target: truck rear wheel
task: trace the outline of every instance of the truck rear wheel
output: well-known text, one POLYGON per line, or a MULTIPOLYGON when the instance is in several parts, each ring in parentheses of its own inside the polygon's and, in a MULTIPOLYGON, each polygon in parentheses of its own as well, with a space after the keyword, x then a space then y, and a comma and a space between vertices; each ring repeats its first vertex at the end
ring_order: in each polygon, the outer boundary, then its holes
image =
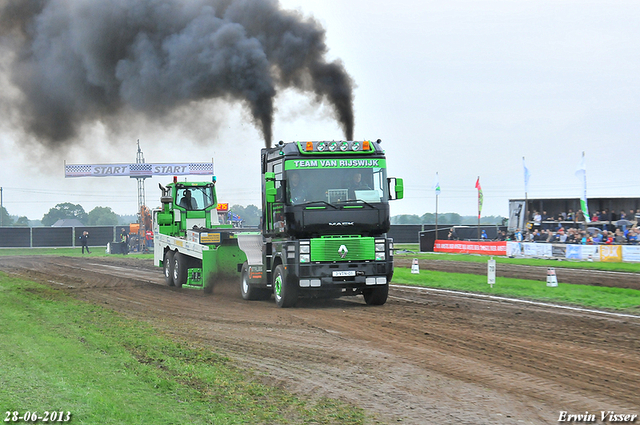
POLYGON ((377 286, 363 291, 363 294, 366 304, 371 305, 382 305, 386 303, 388 296, 389 285, 388 283, 382 286, 377 286))
POLYGON ((190 258, 178 252, 174 254, 173 271, 173 278, 175 286, 180 287, 185 284, 186 284, 189 264, 189 259, 190 258))
POLYGON ((166 250, 164 257, 163 266, 165 278, 165 282, 166 282, 168 286, 174 286, 173 275, 173 271, 174 253, 170 250, 166 250))
POLYGON ((247 262, 245 262, 242 267, 241 276, 241 294, 243 299, 248 300, 268 300, 271 295, 271 290, 263 288, 258 288, 249 284, 249 267, 247 262))
POLYGON ((283 308, 291 307, 295 305, 297 301, 297 288, 290 279, 287 279, 284 267, 281 263, 275 269, 273 283, 273 289, 277 306, 283 308))

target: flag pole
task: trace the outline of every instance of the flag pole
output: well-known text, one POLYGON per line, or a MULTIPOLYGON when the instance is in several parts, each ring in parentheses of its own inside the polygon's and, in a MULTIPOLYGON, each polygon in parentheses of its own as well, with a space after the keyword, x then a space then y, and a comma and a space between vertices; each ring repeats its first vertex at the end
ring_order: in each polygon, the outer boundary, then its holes
POLYGON ((435 240, 439 239, 438 238, 438 203, 439 189, 439 185, 438 172, 436 172, 436 179, 437 183, 436 192, 436 200, 435 219, 435 240))
POLYGON ((525 171, 525 201, 524 212, 523 227, 522 231, 524 232, 527 227, 528 221, 528 190, 527 185, 528 187, 527 176, 527 171, 525 163, 525 158, 523 155, 523 163, 525 171))
MULTIPOLYGON (((478 195, 478 218, 477 237, 478 241, 480 241, 481 240, 480 235, 480 218, 481 214, 480 197, 479 192, 478 195)), ((477 180, 478 184, 479 186, 479 175, 477 180)))

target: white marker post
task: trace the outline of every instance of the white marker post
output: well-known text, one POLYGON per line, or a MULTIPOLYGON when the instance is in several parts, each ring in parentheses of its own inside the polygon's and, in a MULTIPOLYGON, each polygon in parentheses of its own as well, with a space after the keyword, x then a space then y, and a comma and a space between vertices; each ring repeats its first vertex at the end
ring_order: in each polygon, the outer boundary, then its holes
POLYGON ((495 261, 492 256, 488 261, 488 266, 487 273, 488 279, 488 283, 493 289, 493 286, 496 282, 496 261, 495 261))
POLYGON ((551 268, 548 268, 547 277, 547 286, 550 287, 557 287, 558 285, 555 269, 556 268, 551 268))
POLYGON ((411 269, 411 273, 414 274, 419 274, 419 268, 418 259, 414 257, 411 269))

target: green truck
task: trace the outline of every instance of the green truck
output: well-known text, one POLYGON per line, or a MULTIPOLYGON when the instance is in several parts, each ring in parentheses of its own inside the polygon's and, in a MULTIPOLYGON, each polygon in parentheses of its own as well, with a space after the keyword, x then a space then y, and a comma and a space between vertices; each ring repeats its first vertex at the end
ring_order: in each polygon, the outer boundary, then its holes
POLYGON ((387 177, 385 155, 379 141, 326 141, 279 143, 276 147, 261 149, 262 219, 259 229, 240 229, 218 222, 216 207, 215 183, 173 183, 161 188, 163 208, 154 212, 155 244, 155 264, 164 267, 167 284, 209 290, 218 278, 239 278, 242 297, 248 300, 267 300, 273 295, 279 307, 293 307, 300 297, 334 297, 363 295, 367 305, 381 305, 386 302, 393 271, 393 241, 386 236, 390 226, 389 200, 403 198, 403 180, 387 177), (195 205, 182 198, 195 198, 195 205))

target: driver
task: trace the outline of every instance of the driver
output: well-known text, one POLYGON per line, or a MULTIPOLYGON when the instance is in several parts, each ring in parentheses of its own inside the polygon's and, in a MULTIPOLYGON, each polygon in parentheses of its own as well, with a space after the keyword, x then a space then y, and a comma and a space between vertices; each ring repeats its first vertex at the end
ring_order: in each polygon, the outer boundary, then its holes
POLYGON ((196 200, 192 198, 191 191, 188 189, 186 189, 183 194, 183 196, 181 200, 180 201, 179 206, 184 208, 188 210, 194 210, 198 209, 196 200))
POLYGON ((356 199, 355 192, 357 190, 372 190, 367 184, 362 181, 362 175, 361 171, 356 171, 353 175, 348 187, 349 191, 349 195, 351 199, 356 199))
POLYGON ((298 172, 294 172, 290 174, 289 181, 289 186, 290 202, 293 204, 298 204, 307 201, 307 193, 306 189, 302 183, 298 172))

